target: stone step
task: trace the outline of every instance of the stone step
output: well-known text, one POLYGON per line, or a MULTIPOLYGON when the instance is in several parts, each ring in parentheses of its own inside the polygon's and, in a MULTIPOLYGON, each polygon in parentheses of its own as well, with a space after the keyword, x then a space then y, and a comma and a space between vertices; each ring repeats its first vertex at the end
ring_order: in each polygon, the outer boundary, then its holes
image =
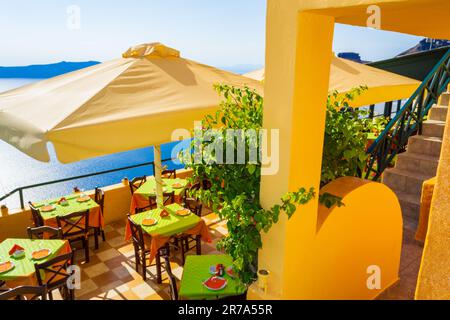
POLYGON ((435 156, 439 157, 441 152, 442 144, 442 139, 437 137, 431 137, 416 135, 417 136, 410 137, 408 143, 408 152, 425 154, 428 155, 435 156))
POLYGON ((406 152, 405 153, 399 154, 397 164, 396 162, 396 167, 401 170, 410 171, 417 171, 423 174, 427 175, 431 175, 436 176, 437 170, 439 163, 439 157, 435 156, 431 156, 418 153, 406 152))
POLYGON ((442 138, 444 134, 445 126, 445 121, 428 120, 423 123, 423 130, 422 135, 432 137, 437 137, 442 138))
POLYGON ((419 172, 415 171, 402 170, 397 168, 391 168, 386 170, 383 175, 383 183, 392 189, 396 194, 400 193, 404 193, 420 197, 422 190, 423 182, 435 176, 435 175, 424 174, 419 172))
POLYGON ((448 108, 449 107, 443 106, 439 106, 435 105, 435 107, 434 105, 430 111, 429 116, 429 118, 430 120, 443 121, 445 122, 447 118, 448 108))
POLYGON ((402 213, 403 219, 404 221, 408 220, 416 222, 418 222, 420 214, 421 197, 416 195, 407 194, 407 193, 398 192, 396 194, 399 200, 402 209, 402 213))
POLYGON ((450 92, 446 92, 448 93, 443 93, 441 96, 440 102, 439 105, 448 107, 450 104, 450 92))

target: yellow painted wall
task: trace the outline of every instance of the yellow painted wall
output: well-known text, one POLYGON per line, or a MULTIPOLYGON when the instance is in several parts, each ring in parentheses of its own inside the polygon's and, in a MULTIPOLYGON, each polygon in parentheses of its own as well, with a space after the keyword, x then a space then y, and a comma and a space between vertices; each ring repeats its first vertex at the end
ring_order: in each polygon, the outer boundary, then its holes
MULTIPOLYGON (((426 35, 431 37, 450 36, 450 26, 446 22, 450 1, 430 1, 384 0, 376 1, 356 0, 330 1, 310 0, 286 1, 268 0, 264 126, 269 129, 280 129, 280 170, 276 175, 263 177, 261 190, 263 207, 269 207, 279 201, 280 196, 288 190, 293 191, 300 187, 312 187, 319 188, 326 101, 334 22, 365 25, 369 16, 367 12, 368 6, 375 3, 381 6, 382 20, 381 29, 426 35), (422 24, 410 16, 419 14, 440 17, 422 24)), ((266 297, 296 299, 325 298, 373 298, 377 293, 368 293, 362 289, 346 290, 341 281, 338 286, 333 282, 318 288, 321 276, 327 274, 323 268, 327 261, 321 252, 341 252, 344 258, 350 253, 344 251, 343 243, 347 238, 356 241, 351 234, 334 234, 337 240, 326 249, 325 242, 321 245, 316 233, 316 225, 319 212, 317 199, 306 206, 302 207, 289 222, 284 218, 267 234, 263 236, 263 246, 259 258, 259 267, 271 271, 270 292, 266 297)), ((377 218, 376 225, 392 224, 392 229, 384 230, 386 241, 391 241, 392 248, 383 247, 392 259, 389 263, 388 281, 382 283, 385 290, 396 278, 399 256, 392 254, 401 244, 400 208, 397 204, 389 209, 392 216, 382 215, 377 218)), ((361 213, 371 215, 372 211, 367 200, 356 202, 361 213)), ((374 248, 371 240, 367 238, 363 242, 355 244, 355 251, 365 247, 374 248)), ((352 268, 365 268, 366 261, 355 260, 352 268)), ((386 203, 393 203, 392 195, 385 191, 386 203)))
POLYGON ((446 129, 444 135, 440 161, 437 177, 437 183, 434 190, 433 198, 430 213, 429 224, 418 282, 416 294, 416 299, 450 299, 450 111, 448 114, 446 129))
MULTIPOLYGON (((296 265, 296 269, 283 274, 284 281, 282 298, 293 299, 373 299, 398 281, 402 243, 402 218, 400 205, 394 192, 384 185, 355 178, 346 177, 336 180, 323 188, 322 192, 327 192, 342 197, 345 206, 340 208, 336 207, 329 209, 323 206, 319 206, 315 227, 307 242, 302 242, 304 238, 298 232, 297 238, 286 244, 285 257, 290 261, 285 261, 285 265, 296 265), (380 270, 381 288, 369 288, 367 283, 372 273, 373 266, 380 270), (378 196, 376 201, 372 201, 374 193, 378 196), (299 251, 298 246, 305 246, 303 250, 299 251)), ((270 293, 265 297, 254 287, 249 291, 250 299, 271 299, 276 298, 271 288, 275 283, 269 282, 270 293)), ((302 211, 298 211, 298 215, 302 216, 302 211)), ((272 252, 277 259, 276 252, 272 252)))

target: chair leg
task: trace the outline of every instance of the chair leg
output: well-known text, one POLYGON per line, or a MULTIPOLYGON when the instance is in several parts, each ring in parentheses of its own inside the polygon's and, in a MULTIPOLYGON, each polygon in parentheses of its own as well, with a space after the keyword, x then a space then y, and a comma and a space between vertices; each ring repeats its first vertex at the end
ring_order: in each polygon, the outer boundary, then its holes
POLYGON ((201 251, 201 236, 196 236, 196 253, 197 255, 201 255, 202 254, 201 251))
POLYGON ((147 279, 147 269, 145 253, 143 253, 142 264, 142 276, 144 281, 148 280, 147 279))
POLYGON ((161 261, 161 257, 159 251, 156 256, 156 263, 157 279, 157 283, 160 284, 162 283, 162 278, 161 261))
POLYGON ((95 248, 95 250, 97 250, 99 249, 99 239, 98 241, 99 233, 99 229, 97 228, 95 228, 94 231, 95 248))
POLYGON ((103 229, 101 228, 102 241, 105 242, 106 240, 105 233, 103 229))
POLYGON ((139 252, 135 247, 135 268, 136 272, 139 272, 140 259, 139 252))
POLYGON ((85 262, 88 263, 90 262, 89 249, 89 243, 87 238, 86 237, 83 241, 83 245, 85 253, 85 262))
POLYGON ((180 239, 181 245, 180 244, 181 249, 182 265, 183 267, 185 263, 185 256, 186 252, 185 248, 184 239, 180 239))

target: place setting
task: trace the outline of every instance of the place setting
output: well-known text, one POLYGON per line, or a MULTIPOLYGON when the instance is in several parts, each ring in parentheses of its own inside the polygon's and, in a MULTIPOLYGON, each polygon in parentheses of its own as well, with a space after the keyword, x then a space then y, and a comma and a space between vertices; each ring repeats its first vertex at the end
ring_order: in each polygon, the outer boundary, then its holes
POLYGON ((222 264, 217 264, 209 267, 209 272, 212 276, 203 282, 203 286, 209 290, 214 291, 220 291, 226 288, 228 284, 227 278, 226 280, 224 275, 227 275, 234 280, 235 276, 232 266, 226 267, 222 264))

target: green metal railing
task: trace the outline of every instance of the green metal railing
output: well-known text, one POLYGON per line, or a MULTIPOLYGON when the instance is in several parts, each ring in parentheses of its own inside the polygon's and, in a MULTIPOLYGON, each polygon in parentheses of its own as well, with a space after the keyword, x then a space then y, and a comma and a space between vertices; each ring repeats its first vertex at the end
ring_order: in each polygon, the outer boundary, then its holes
MULTIPOLYGON (((24 189, 25 190, 42 187, 50 185, 62 183, 71 181, 93 177, 127 170, 148 166, 152 166, 154 174, 155 170, 155 164, 156 163, 152 162, 145 163, 134 165, 113 169, 87 174, 66 178, 35 184, 17 188, 6 194, 0 197, 0 202, 18 193, 19 195, 20 205, 22 209, 25 209, 24 189)), ((171 158, 162 160, 163 163, 176 160, 177 159, 171 158)))
POLYGON ((450 49, 433 69, 420 86, 393 119, 392 119, 383 132, 368 150, 369 159, 365 177, 367 179, 379 180, 384 171, 392 165, 393 161, 398 154, 404 151, 411 136, 422 133, 422 126, 425 118, 428 114, 433 105, 437 103, 439 98, 447 89, 450 82, 450 49))

